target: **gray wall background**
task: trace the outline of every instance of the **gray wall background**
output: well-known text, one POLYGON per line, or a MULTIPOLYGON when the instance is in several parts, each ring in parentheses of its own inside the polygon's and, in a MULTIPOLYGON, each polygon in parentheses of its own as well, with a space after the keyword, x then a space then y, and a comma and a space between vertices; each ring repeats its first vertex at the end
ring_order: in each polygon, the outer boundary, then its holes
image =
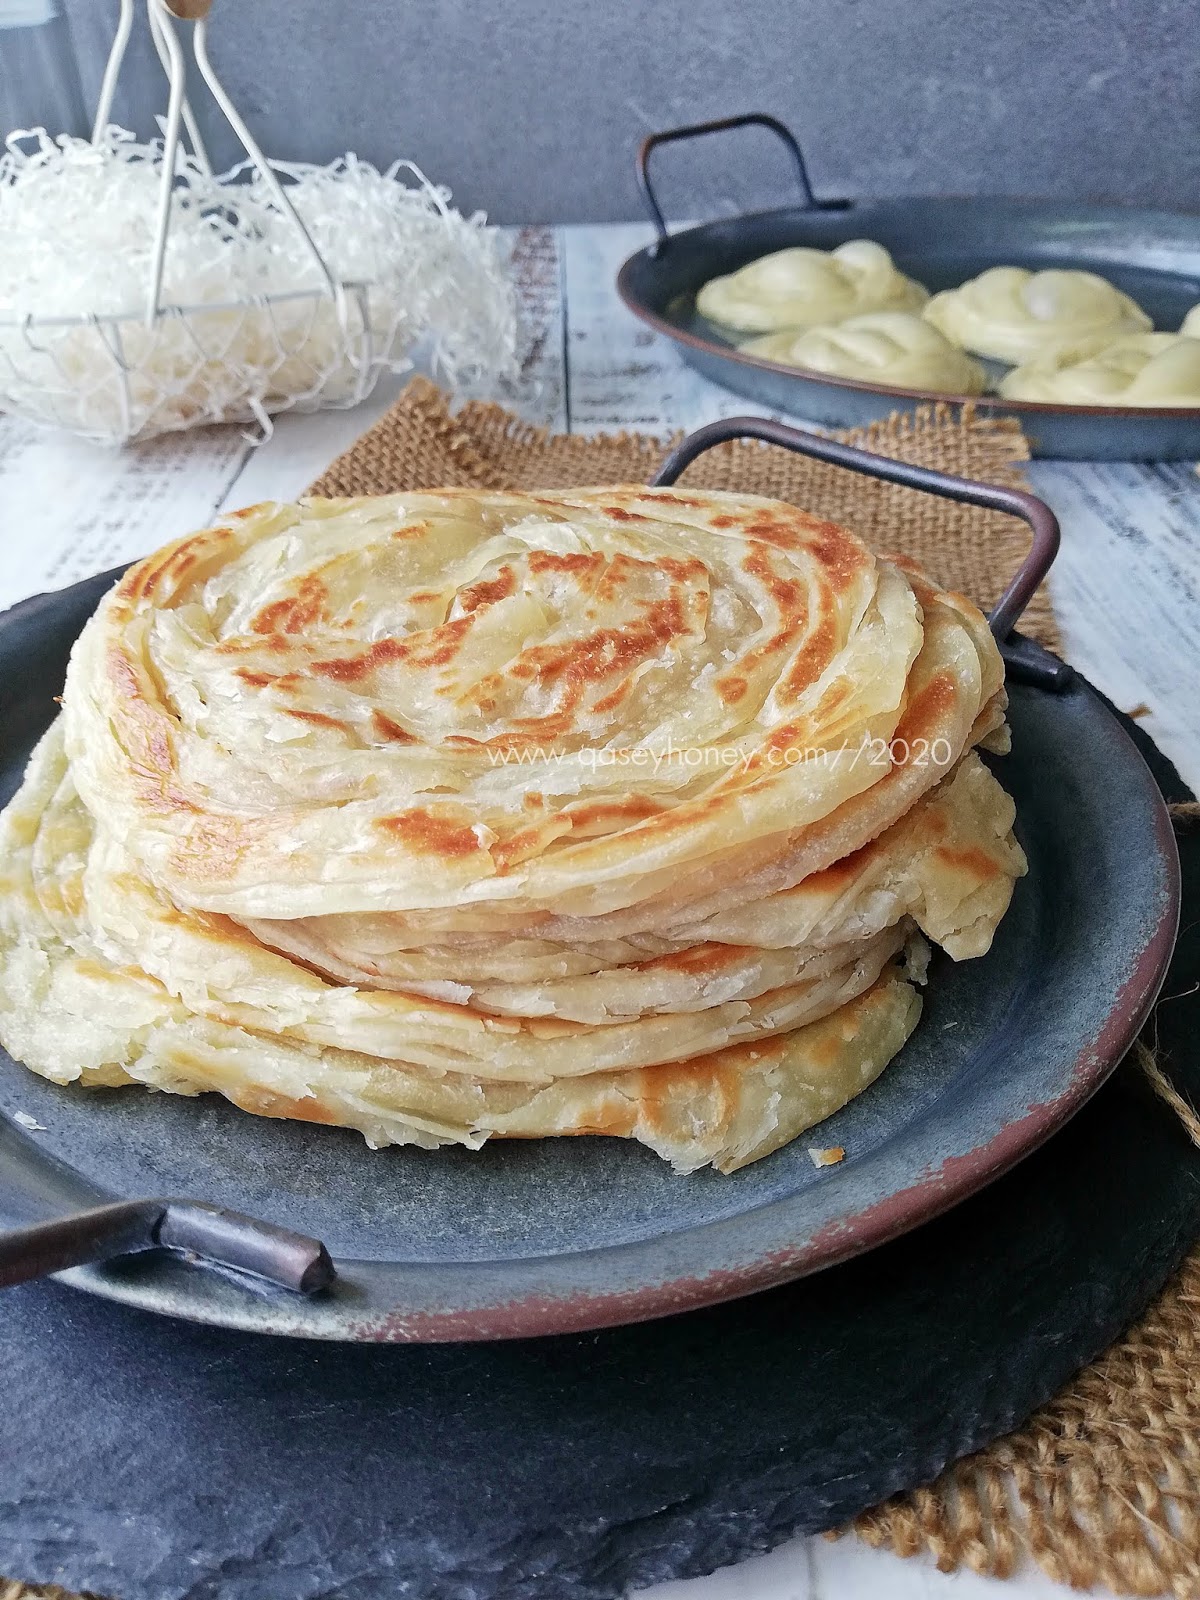
MULTIPOLYGON (((349 148, 380 164, 404 154, 452 189, 461 208, 483 208, 498 222, 610 220, 641 216, 630 160, 636 140, 654 128, 742 110, 768 109, 791 124, 803 142, 818 194, 969 192, 1101 197, 1200 210, 1200 30, 1193 0, 729 0, 259 0, 215 0, 212 58, 269 154, 323 160, 349 148)), ((699 217, 777 201, 787 190, 787 164, 765 133, 753 130, 659 157, 664 202, 671 215, 699 217)), ((90 108, 116 14, 116 0, 64 0, 90 108)), ((141 24, 117 107, 118 118, 145 130, 166 90, 141 24)), ((232 159, 234 146, 207 114, 215 156, 232 159)))

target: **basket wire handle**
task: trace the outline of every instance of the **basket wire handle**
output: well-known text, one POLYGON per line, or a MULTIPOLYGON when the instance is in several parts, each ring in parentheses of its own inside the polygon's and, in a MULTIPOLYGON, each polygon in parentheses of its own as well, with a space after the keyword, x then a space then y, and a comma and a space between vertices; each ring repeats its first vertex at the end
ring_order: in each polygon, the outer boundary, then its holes
POLYGON ((636 156, 636 177, 647 209, 656 228, 658 238, 650 248, 651 256, 657 256, 669 241, 668 224, 649 178, 649 158, 654 149, 664 143, 682 141, 709 134, 754 125, 763 126, 775 134, 786 146, 791 156, 801 194, 801 203, 806 209, 817 206, 804 157, 797 140, 788 127, 777 118, 762 112, 753 112, 652 133, 642 141, 636 156))
MULTIPOLYGON (((342 304, 342 287, 334 276, 305 224, 289 198, 277 175, 218 78, 208 56, 207 37, 208 24, 207 20, 208 0, 190 0, 190 8, 195 12, 203 6, 196 18, 193 36, 194 54, 200 71, 214 99, 264 181, 277 205, 290 220, 302 238, 331 298, 342 304)), ((189 0, 172 0, 177 7, 187 5, 189 0)), ((156 6, 162 9, 166 0, 150 0, 156 6)))
POLYGON ((166 238, 171 226, 171 198, 174 188, 174 164, 179 151, 179 131, 186 102, 184 52, 173 24, 177 17, 191 22, 195 63, 224 117, 269 190, 271 198, 301 236, 330 297, 338 309, 338 322, 346 325, 346 296, 283 186, 218 76, 208 56, 208 0, 145 0, 156 39, 166 50, 170 91, 166 105, 166 129, 163 138, 163 164, 162 185, 158 191, 158 215, 154 238, 154 260, 150 269, 150 286, 146 304, 146 324, 153 323, 162 308, 163 264, 166 258, 166 238))
MULTIPOLYGON (((91 137, 92 144, 99 143, 111 119, 112 104, 132 29, 135 11, 134 0, 121 0, 118 24, 106 64, 98 97, 91 137)), ((183 119, 196 160, 205 171, 211 175, 212 170, 203 139, 190 102, 185 94, 183 105, 183 119)), ((148 8, 153 41, 165 75, 170 79, 170 59, 165 41, 154 12, 148 8)))
MULTIPOLYGON (((206 174, 212 176, 213 170, 201 132, 189 99, 185 92, 183 103, 183 122, 196 160, 206 174)), ((153 41, 164 72, 170 79, 170 58, 157 13, 150 7, 148 13, 153 41)))
POLYGON ((976 482, 873 453, 771 419, 743 416, 715 421, 689 434, 669 453, 650 483, 655 487, 672 486, 691 462, 712 447, 739 438, 754 438, 853 471, 952 500, 1018 516, 1030 526, 1033 538, 1027 555, 989 615, 989 625, 1005 659, 1010 677, 1060 692, 1073 681, 1073 669, 1033 641, 1012 631, 1049 569, 1060 547, 1059 522, 1047 504, 1028 492, 976 482))
POLYGON ((161 310, 161 292, 174 183, 185 89, 185 66, 182 48, 164 6, 155 11, 158 0, 147 0, 148 11, 157 24, 157 32, 166 49, 169 61, 169 94, 164 136, 163 161, 149 289, 145 317, 147 328, 153 325, 161 310))
POLYGON ((121 0, 120 11, 117 29, 107 60, 98 97, 91 142, 97 144, 110 120, 113 98, 132 28, 134 13, 134 0, 121 0))

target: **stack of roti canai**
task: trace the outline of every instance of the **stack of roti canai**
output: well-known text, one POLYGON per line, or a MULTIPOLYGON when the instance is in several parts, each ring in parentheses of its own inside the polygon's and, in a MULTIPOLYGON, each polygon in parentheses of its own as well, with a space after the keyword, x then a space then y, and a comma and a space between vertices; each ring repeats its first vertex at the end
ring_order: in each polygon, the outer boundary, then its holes
POLYGON ((145 559, 107 597, 75 646, 60 715, 0 823, 0 1038, 13 1056, 56 1082, 221 1093, 251 1113, 357 1127, 374 1146, 588 1133, 639 1138, 685 1172, 709 1163, 729 1172, 781 1146, 865 1089, 916 1026, 929 937, 958 960, 984 954, 1026 862, 1012 834, 1013 805, 973 747, 1005 747, 1003 664, 980 612, 903 565, 876 558, 853 534, 782 503, 724 494, 624 488, 522 495, 449 492, 255 507, 145 559))

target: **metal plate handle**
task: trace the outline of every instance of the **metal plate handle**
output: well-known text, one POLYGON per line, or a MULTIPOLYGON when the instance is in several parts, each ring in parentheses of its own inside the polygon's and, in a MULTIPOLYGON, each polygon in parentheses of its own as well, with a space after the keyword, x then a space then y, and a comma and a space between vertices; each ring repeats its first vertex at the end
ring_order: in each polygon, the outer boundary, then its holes
POLYGON ((804 157, 795 136, 780 120, 768 114, 755 112, 675 128, 652 133, 641 142, 636 159, 636 172, 638 184, 648 211, 657 231, 658 239, 651 249, 651 254, 657 255, 669 239, 666 220, 650 180, 648 168, 650 153, 661 144, 686 140, 707 134, 753 125, 767 127, 784 143, 792 157, 804 207, 809 208, 817 204, 810 182, 804 157))
POLYGON ((312 1294, 331 1285, 336 1272, 325 1246, 318 1241, 210 1204, 179 1199, 120 1202, 0 1233, 0 1288, 114 1257, 165 1248, 244 1273, 297 1293, 312 1294))
POLYGON ((1030 526, 1033 537, 1028 554, 989 615, 990 628, 1002 651, 1009 677, 1060 692, 1073 680, 1073 669, 1034 641, 1012 631, 1050 567, 1060 546, 1059 522, 1047 504, 1028 492, 976 482, 879 455, 770 419, 743 416, 719 420, 695 430, 670 452, 650 484, 655 487, 672 486, 690 463, 713 446, 741 438, 758 439, 843 468, 945 498, 1018 516, 1030 526))

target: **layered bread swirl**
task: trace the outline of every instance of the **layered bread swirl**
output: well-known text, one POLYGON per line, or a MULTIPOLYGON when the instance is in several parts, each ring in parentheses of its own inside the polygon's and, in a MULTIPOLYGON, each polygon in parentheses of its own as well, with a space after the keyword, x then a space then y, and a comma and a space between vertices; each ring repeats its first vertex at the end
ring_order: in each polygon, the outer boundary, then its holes
POLYGON ((927 935, 959 960, 984 953, 1024 866, 1009 799, 973 748, 1005 744, 1003 665, 981 613, 902 564, 877 558, 850 532, 781 503, 714 493, 624 488, 521 495, 447 492, 256 507, 146 558, 107 596, 73 651, 62 711, 0 823, 0 1039, 15 1057, 57 1081, 220 1092, 250 1112, 358 1127, 374 1146, 597 1132, 641 1139, 682 1170, 742 1167, 836 1110, 880 1073, 916 1025, 927 935))
POLYGON ((879 311, 851 317, 841 323, 813 328, 798 335, 788 332, 763 335, 740 346, 744 352, 798 368, 872 384, 959 394, 982 394, 987 377, 982 366, 945 337, 930 321, 913 311, 879 311))
POLYGON ((1200 408, 1200 319, 1193 326, 1193 335, 1150 332, 1130 335, 1079 361, 1049 357, 1012 369, 999 384, 999 392, 1007 399, 1094 406, 1177 407, 1200 408))
POLYGON ((766 333, 787 330, 792 332, 836 322, 865 313, 888 310, 919 310, 929 298, 925 288, 899 271, 886 247, 874 241, 856 238, 829 251, 801 246, 788 247, 759 258, 730 274, 710 280, 696 293, 697 312, 716 324, 736 331, 766 333))
POLYGON ((1048 269, 1035 272, 1016 266, 997 266, 959 286, 934 295, 922 313, 951 342, 984 357, 1016 365, 1039 360, 1078 361, 1127 336, 1151 330, 1152 320, 1132 299, 1098 274, 1076 269, 1048 269))

